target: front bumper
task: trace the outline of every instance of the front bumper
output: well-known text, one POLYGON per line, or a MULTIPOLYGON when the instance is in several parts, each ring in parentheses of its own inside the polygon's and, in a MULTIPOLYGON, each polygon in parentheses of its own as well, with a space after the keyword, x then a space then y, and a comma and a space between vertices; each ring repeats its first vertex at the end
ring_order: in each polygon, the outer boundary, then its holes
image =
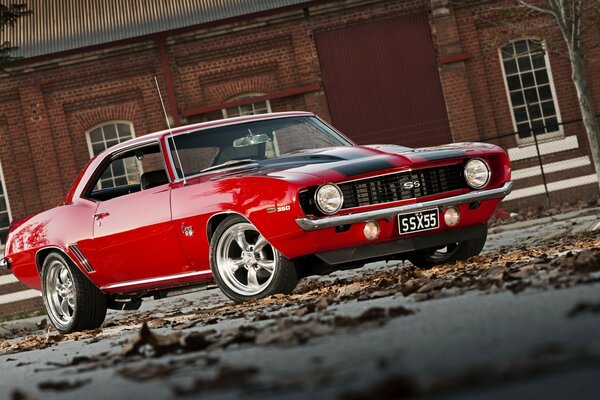
POLYGON ((0 270, 9 270, 10 268, 10 261, 6 258, 0 258, 0 270))
POLYGON ((338 265, 352 262, 382 259, 389 259, 398 258, 399 254, 418 250, 443 247, 448 244, 484 237, 487 233, 487 225, 478 225, 475 226, 454 230, 400 239, 378 243, 367 244, 365 245, 323 252, 317 252, 315 255, 325 262, 330 265, 338 265))
POLYGON ((312 219, 305 217, 296 219, 296 223, 305 231, 310 231, 367 221, 384 219, 391 220, 399 214, 410 212, 416 212, 437 207, 442 208, 455 205, 505 197, 512 191, 512 182, 507 182, 500 188, 485 190, 475 191, 456 196, 423 202, 403 205, 395 207, 357 213, 326 217, 318 219, 312 219))

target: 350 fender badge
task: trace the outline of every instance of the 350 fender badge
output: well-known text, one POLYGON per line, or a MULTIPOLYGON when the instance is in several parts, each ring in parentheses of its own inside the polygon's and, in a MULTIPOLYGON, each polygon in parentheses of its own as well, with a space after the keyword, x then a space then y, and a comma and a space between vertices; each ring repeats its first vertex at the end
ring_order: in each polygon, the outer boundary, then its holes
POLYGON ((291 210, 291 206, 289 205, 283 205, 285 206, 271 207, 270 207, 266 209, 267 213, 273 213, 280 212, 289 211, 291 210))

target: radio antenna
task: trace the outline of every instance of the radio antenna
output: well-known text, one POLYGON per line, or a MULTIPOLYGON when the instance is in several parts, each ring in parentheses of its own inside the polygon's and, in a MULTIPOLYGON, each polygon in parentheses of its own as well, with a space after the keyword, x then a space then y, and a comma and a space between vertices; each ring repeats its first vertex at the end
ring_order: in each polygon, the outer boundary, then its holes
MULTIPOLYGON (((157 90, 163 111, 169 132, 169 137, 172 141, 175 153, 176 158, 179 165, 179 169, 183 178, 183 182, 184 186, 187 186, 187 183, 180 158, 178 152, 176 144, 174 138, 172 129, 169 120, 166 109, 160 90, 159 84, 156 76, 154 76, 154 79, 157 90)), ((174 171, 176 175, 178 171, 174 171)))

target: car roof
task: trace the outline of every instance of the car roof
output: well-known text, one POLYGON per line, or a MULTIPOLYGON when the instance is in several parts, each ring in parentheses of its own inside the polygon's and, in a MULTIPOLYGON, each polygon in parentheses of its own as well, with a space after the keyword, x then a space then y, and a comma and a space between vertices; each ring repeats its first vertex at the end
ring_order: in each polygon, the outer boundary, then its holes
POLYGON ((202 129, 232 125, 241 123, 287 117, 306 116, 314 116, 314 114, 309 112, 293 111, 295 112, 282 112, 244 116, 198 123, 164 130, 140 136, 115 145, 97 155, 103 155, 108 152, 113 153, 136 145, 159 140, 166 136, 191 132, 202 129))

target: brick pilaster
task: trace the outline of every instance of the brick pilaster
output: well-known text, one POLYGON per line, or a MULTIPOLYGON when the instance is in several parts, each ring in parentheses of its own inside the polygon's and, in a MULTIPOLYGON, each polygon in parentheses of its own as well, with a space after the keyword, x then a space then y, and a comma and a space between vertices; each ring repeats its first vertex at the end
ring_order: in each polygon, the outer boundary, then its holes
POLYGON ((452 135, 454 142, 476 140, 479 136, 477 120, 468 79, 466 64, 469 55, 464 53, 451 3, 447 0, 432 0, 432 33, 438 56, 438 67, 452 135))
POLYGON ((64 194, 64 183, 61 177, 60 168, 61 162, 56 150, 55 139, 49 120, 43 93, 38 85, 34 83, 19 88, 19 93, 25 126, 29 137, 31 152, 30 156, 31 166, 34 171, 38 186, 38 194, 43 208, 53 207, 61 201, 64 194))

